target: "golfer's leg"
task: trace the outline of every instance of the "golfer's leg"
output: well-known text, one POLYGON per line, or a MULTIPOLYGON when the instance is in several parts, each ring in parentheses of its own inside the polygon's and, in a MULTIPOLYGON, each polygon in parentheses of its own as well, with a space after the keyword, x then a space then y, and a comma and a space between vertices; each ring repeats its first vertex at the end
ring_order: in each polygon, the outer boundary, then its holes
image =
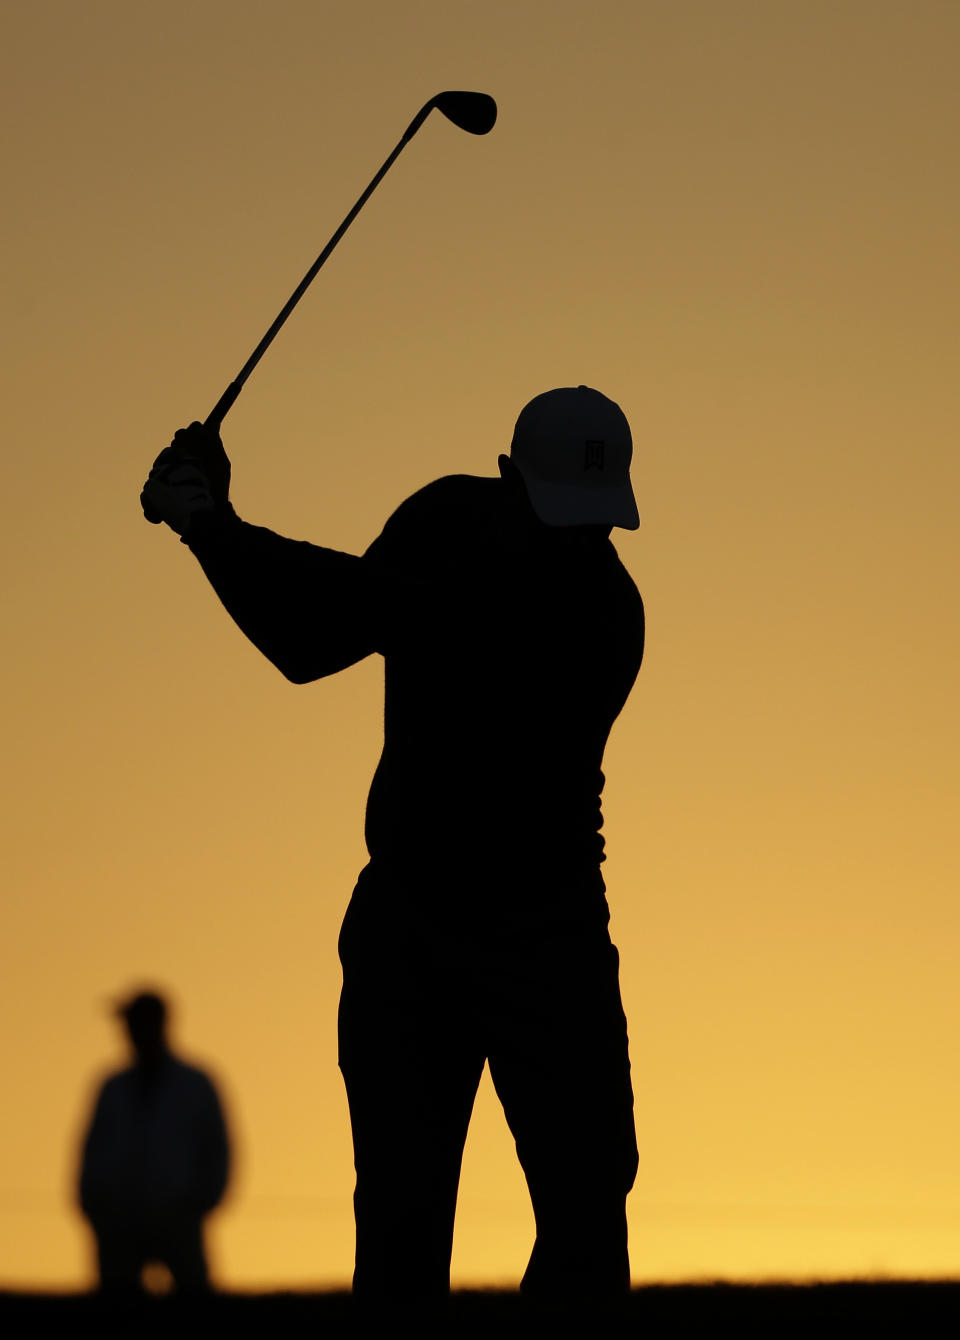
POLYGON ((536 1215, 536 1243, 521 1287, 530 1295, 611 1297, 629 1290, 630 1277, 625 1204, 638 1164, 626 1026, 618 985, 618 954, 606 933, 556 936, 532 949, 528 964, 518 963, 504 977, 498 999, 496 1040, 490 1052, 491 1074, 513 1133, 536 1215))
POLYGON ((387 919, 353 917, 349 914, 340 946, 344 975, 339 1017, 340 1066, 346 1086, 353 1135, 355 1166, 356 1261, 353 1292, 366 1301, 447 1296, 455 1210, 464 1142, 484 1058, 458 1004, 452 984, 456 975, 436 952, 387 919))
POLYGON ((450 1073, 441 1089, 435 1076, 413 1062, 406 1068, 384 1064, 342 1063, 350 1111, 356 1174, 354 1201, 356 1227, 355 1294, 367 1298, 442 1297, 448 1294, 455 1211, 464 1141, 482 1062, 468 1084, 450 1073))

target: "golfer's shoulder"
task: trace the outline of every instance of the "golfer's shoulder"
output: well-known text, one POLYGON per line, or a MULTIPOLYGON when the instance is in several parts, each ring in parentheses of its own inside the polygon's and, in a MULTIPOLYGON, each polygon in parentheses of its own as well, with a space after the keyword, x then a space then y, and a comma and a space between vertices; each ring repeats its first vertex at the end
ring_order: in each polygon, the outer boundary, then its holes
POLYGON ((499 479, 464 475, 451 475, 437 479, 418 490, 397 507, 386 523, 381 539, 399 541, 409 538, 418 545, 426 539, 440 540, 446 535, 462 533, 465 527, 479 521, 497 505, 501 483, 499 479))
POLYGON ((401 519, 405 521, 434 519, 442 525, 451 514, 462 518, 472 513, 479 514, 494 506, 501 485, 499 479, 459 474, 442 477, 426 485, 410 496, 394 513, 390 520, 401 519))

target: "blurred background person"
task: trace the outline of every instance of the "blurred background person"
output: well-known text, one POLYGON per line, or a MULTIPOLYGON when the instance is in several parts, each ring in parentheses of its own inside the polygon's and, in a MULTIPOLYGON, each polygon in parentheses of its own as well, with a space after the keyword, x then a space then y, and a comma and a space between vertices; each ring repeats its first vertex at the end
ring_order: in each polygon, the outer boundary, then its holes
POLYGON ((144 1266, 159 1264, 167 1268, 178 1293, 200 1293, 209 1290, 209 1274, 204 1243, 204 1219, 223 1199, 229 1176, 229 1144, 222 1104, 213 1081, 201 1070, 177 1058, 170 1049, 167 1036, 168 1008, 165 998, 154 991, 141 991, 116 1008, 132 1049, 132 1064, 108 1076, 101 1085, 83 1142, 79 1181, 80 1206, 96 1237, 100 1288, 105 1292, 141 1290, 144 1266))

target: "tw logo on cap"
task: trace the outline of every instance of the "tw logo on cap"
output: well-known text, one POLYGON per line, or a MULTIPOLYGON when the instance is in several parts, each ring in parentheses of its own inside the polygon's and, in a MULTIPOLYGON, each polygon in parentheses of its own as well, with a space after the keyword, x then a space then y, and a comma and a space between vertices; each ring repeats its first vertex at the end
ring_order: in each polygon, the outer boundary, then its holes
POLYGON ((605 470, 605 440, 586 440, 584 444, 584 450, 583 471, 597 469, 601 471, 605 470))

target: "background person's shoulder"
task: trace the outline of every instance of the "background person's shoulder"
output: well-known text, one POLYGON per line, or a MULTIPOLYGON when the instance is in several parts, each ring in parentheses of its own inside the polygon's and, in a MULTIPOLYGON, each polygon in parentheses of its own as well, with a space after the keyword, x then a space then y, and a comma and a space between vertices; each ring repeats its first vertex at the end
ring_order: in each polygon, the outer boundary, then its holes
POLYGON ((95 1092, 108 1101, 115 1101, 118 1096, 122 1095, 134 1085, 134 1072, 133 1067, 125 1067, 101 1072, 95 1079, 93 1086, 95 1092))
POLYGON ((215 1082, 209 1070, 197 1063, 186 1060, 181 1057, 172 1057, 171 1062, 171 1070, 181 1084, 197 1089, 215 1087, 215 1082))

